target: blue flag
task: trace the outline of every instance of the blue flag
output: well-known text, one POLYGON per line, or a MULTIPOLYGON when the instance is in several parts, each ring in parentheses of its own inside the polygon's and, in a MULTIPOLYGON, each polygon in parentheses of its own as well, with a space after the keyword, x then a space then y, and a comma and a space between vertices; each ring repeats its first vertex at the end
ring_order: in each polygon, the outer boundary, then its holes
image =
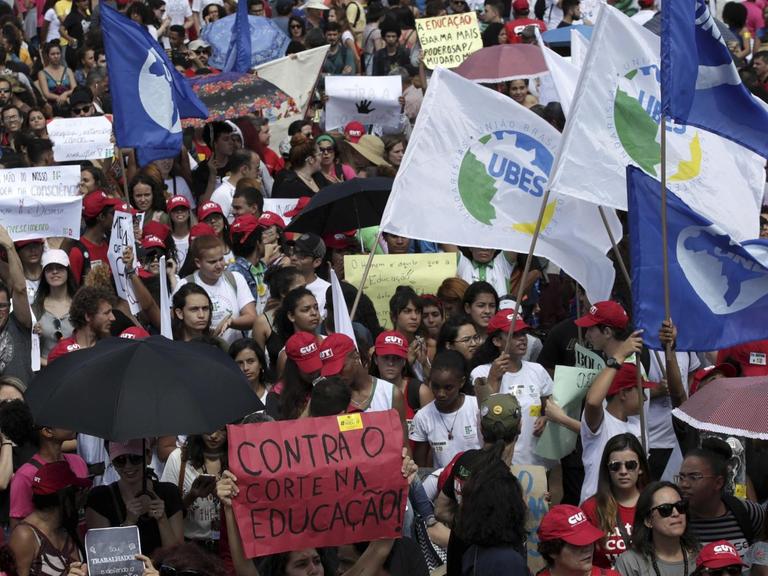
MULTIPOLYGON (((684 351, 704 351, 721 349, 746 342, 768 338, 768 240, 756 240, 738 243, 710 221, 692 210, 674 194, 667 191, 668 250, 670 283, 670 314, 678 329, 677 349, 684 351)), ((664 316, 661 224, 660 215, 661 195, 659 182, 632 165, 627 168, 629 225, 631 252, 633 308, 636 327, 644 329, 643 340, 651 349, 661 349, 657 334, 664 316)))
POLYGON ((661 80, 662 110, 675 121, 702 128, 736 142, 762 156, 768 158, 768 111, 754 98, 742 82, 718 27, 704 0, 675 0, 665 2, 662 11, 661 56, 661 80))
POLYGON ((235 21, 233 25, 229 48, 227 52, 226 63, 223 71, 227 72, 230 71, 246 73, 251 69, 251 57, 252 53, 250 23, 248 11, 248 4, 247 0, 238 0, 237 11, 235 21))
POLYGON ((179 154, 182 146, 181 118, 208 118, 208 109, 196 96, 187 82, 175 69, 162 48, 150 35, 146 29, 120 14, 103 2, 100 6, 103 33, 113 105, 113 123, 118 146, 136 149, 141 165, 161 158, 169 158, 179 154))

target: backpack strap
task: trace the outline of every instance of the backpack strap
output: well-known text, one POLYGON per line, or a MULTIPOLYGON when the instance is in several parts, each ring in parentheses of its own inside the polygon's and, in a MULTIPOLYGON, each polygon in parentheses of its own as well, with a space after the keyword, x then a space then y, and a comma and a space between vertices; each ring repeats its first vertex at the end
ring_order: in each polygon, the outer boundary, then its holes
POLYGON ((419 393, 422 382, 415 378, 409 378, 407 382, 406 389, 406 395, 409 406, 416 412, 420 407, 420 400, 419 393))
POLYGON ((42 468, 44 464, 38 461, 36 458, 32 457, 26 462, 31 465, 35 468, 37 469, 41 469, 42 468))
POLYGON ((734 496, 726 493, 722 498, 723 503, 734 516, 741 530, 749 545, 753 543, 755 535, 750 514, 746 504, 734 496))
POLYGON ((235 292, 236 294, 237 292, 237 285, 236 280, 232 271, 228 270, 225 270, 223 275, 226 281, 235 292))

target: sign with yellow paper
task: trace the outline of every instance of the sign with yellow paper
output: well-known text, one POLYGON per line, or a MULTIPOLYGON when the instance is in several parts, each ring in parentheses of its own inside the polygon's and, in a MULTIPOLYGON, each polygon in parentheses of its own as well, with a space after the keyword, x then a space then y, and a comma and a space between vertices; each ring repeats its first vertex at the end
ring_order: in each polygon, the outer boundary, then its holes
MULTIPOLYGON (((444 279, 456 276, 456 255, 452 253, 430 253, 432 254, 375 255, 364 289, 365 293, 372 301, 381 325, 385 327, 392 327, 389 315, 389 301, 398 286, 405 285, 411 286, 417 293, 435 293, 444 279)), ((368 259, 368 255, 346 255, 344 259, 345 280, 358 288, 368 259)))
POLYGON ((547 486, 546 470, 543 466, 531 465, 512 465, 511 471, 517 478, 522 488, 523 498, 528 510, 528 516, 526 520, 527 544, 527 555, 528 567, 532 574, 536 574, 540 570, 545 567, 545 561, 538 551, 538 541, 537 530, 544 515, 548 512, 549 506, 546 498, 547 486))
POLYGON ((465 13, 440 16, 415 20, 418 37, 422 50, 424 63, 430 70, 440 66, 446 68, 453 68, 461 64, 469 55, 483 47, 482 40, 475 11, 465 13))

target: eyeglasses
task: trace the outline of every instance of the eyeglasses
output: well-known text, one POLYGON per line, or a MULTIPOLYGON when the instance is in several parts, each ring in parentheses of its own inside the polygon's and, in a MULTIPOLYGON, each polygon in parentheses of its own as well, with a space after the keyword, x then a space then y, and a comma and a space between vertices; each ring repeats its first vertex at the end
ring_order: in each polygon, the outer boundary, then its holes
POLYGON ((178 570, 172 566, 164 564, 160 566, 159 571, 160 576, 199 576, 201 573, 197 571, 188 569, 178 570))
POLYGON ((467 344, 472 343, 472 342, 477 343, 482 341, 482 337, 480 335, 474 334, 476 335, 469 336, 459 339, 452 341, 455 343, 467 344))
POLYGON ((731 576, 736 576, 742 573, 743 567, 739 565, 731 565, 720 568, 712 569, 705 568, 701 569, 702 574, 705 574, 709 576, 722 576, 726 575, 731 576))
POLYGON ((334 152, 334 148, 332 147, 319 147, 318 149, 321 155, 322 154, 330 154, 334 152))
POLYGON ((612 472, 617 472, 621 470, 622 466, 626 468, 627 471, 633 471, 637 469, 640 463, 636 460, 629 460, 627 461, 610 461, 607 465, 608 469, 612 472))
POLYGON ((90 103, 89 105, 77 107, 73 107, 70 111, 74 114, 81 114, 89 112, 91 108, 91 107, 90 103))
POLYGON ((709 475, 704 475, 700 473, 694 473, 686 474, 683 473, 676 475, 672 478, 677 485, 685 481, 687 482, 694 483, 699 481, 705 478, 712 478, 715 476, 709 475))
POLYGON ((117 468, 123 467, 127 464, 135 465, 142 464, 144 460, 142 455, 131 454, 129 455, 121 455, 112 459, 113 465, 117 468))
POLYGON ((674 509, 680 514, 687 514, 688 508, 688 502, 684 500, 679 501, 674 503, 667 503, 656 506, 651 509, 651 514, 654 510, 658 512, 660 517, 665 518, 670 517, 674 509))

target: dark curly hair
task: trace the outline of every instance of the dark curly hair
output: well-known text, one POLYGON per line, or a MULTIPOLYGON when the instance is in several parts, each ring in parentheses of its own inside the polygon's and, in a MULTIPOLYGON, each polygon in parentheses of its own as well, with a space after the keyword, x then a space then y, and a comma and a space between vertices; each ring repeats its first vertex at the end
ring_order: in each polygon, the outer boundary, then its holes
POLYGON ((92 316, 97 313, 101 302, 107 302, 112 305, 114 304, 114 294, 101 287, 81 287, 75 294, 70 307, 70 321, 75 329, 80 329, 86 326, 88 322, 87 317, 88 315, 92 316))
POLYGON ((282 378, 283 382, 283 388, 279 398, 279 420, 288 420, 297 419, 300 415, 305 407, 313 389, 312 383, 301 377, 301 372, 294 360, 287 358, 282 378))
POLYGON ((269 289, 271 297, 281 301, 288 294, 290 287, 297 276, 302 276, 298 269, 292 266, 282 267, 273 267, 268 268, 264 276, 264 280, 269 289))
POLYGON ((209 576, 228 576, 223 562, 220 558, 206 551, 195 543, 187 542, 174 546, 161 548, 155 551, 152 557, 153 564, 161 571, 163 567, 173 567, 176 572, 190 571, 209 576))
POLYGON ((35 429, 34 419, 28 405, 22 400, 12 400, 4 402, 0 402, 0 429, 6 437, 19 446, 27 444, 37 445, 38 439, 35 429))
POLYGON ((136 185, 141 184, 149 186, 152 192, 152 200, 151 209, 160 212, 165 212, 166 206, 162 187, 162 183, 157 180, 146 172, 140 172, 131 179, 129 186, 129 199, 132 206, 138 209, 135 203, 134 196, 134 189, 136 185))

